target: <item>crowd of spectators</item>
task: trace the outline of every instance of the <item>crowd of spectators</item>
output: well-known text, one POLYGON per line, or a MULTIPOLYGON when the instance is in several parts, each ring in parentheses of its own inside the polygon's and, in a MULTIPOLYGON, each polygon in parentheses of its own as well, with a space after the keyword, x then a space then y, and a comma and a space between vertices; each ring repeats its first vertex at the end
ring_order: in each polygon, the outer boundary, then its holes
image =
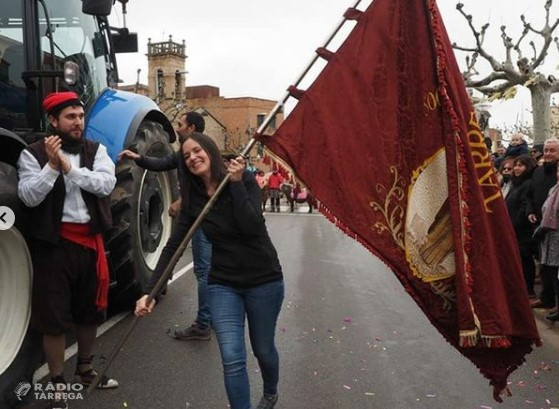
POLYGON ((559 290, 558 272, 559 266, 559 233, 557 222, 559 215, 559 189, 558 180, 559 140, 550 138, 543 144, 537 144, 530 148, 524 136, 516 133, 511 138, 508 148, 500 147, 492 156, 493 162, 516 236, 525 280, 527 294, 530 298, 532 307, 547 309, 546 319, 553 322, 559 320, 558 306, 559 290), (539 281, 541 289, 537 294, 535 285, 539 281))

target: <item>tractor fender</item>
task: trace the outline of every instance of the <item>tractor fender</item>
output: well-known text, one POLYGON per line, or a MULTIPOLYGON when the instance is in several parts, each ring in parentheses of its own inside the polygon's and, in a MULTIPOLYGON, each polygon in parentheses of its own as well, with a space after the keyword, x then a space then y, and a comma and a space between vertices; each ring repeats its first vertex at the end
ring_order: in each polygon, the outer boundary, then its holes
POLYGON ((174 142, 176 138, 175 132, 171 123, 161 111, 154 101, 144 95, 112 89, 106 89, 98 98, 86 116, 86 123, 85 134, 87 139, 103 144, 107 149, 109 155, 116 164, 118 160, 118 154, 133 142, 141 123, 146 119, 161 124, 163 128, 168 134, 170 138, 169 142, 174 142))
POLYGON ((17 161, 21 152, 27 145, 25 141, 16 134, 10 131, 0 127, 0 161, 8 164, 16 168, 17 161))

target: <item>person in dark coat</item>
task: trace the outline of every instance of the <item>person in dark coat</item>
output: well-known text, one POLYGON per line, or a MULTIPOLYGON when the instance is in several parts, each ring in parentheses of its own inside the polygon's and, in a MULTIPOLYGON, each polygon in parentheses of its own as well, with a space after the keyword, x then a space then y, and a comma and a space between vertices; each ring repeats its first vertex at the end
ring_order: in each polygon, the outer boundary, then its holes
POLYGON ((513 173, 511 176, 511 187, 506 198, 506 203, 518 243, 526 285, 528 294, 531 298, 535 298, 534 286, 535 274, 535 262, 534 258, 537 254, 537 242, 533 237, 534 225, 528 221, 526 212, 528 191, 531 187, 533 170, 536 168, 536 163, 532 157, 526 154, 516 158, 513 163, 513 173))
MULTIPOLYGON (((550 139, 544 142, 544 164, 535 169, 532 178, 532 184, 527 196, 527 212, 529 221, 535 225, 539 224, 542 219, 542 207, 548 195, 549 190, 557 183, 557 163, 559 160, 559 140, 555 139, 550 139)), ((540 266, 540 274, 542 285, 542 289, 538 300, 536 300, 531 304, 535 308, 553 308, 555 305, 555 285, 557 285, 556 268, 542 264, 540 266)))
MULTIPOLYGON (((279 354, 275 344, 275 335, 277 320, 284 297, 283 273, 276 250, 269 236, 261 208, 261 190, 253 174, 245 168, 245 160, 241 157, 230 160, 226 168, 215 142, 208 136, 195 132, 182 144, 181 149, 184 159, 179 168, 179 177, 187 219, 188 229, 195 222, 212 196, 215 195, 227 172, 231 175, 229 181, 203 220, 201 226, 212 244, 211 267, 208 282, 208 297, 212 321, 221 354, 225 386, 231 409, 251 409, 249 374, 247 368, 247 353, 245 343, 245 326, 248 322, 248 332, 253 353, 259 364, 262 381, 263 395, 255 409, 273 409, 278 400, 279 364, 279 354)), ((148 292, 152 291, 163 272, 156 270, 149 283, 146 294, 137 301, 135 313, 140 316, 150 313, 155 305, 155 300, 148 304, 148 292)))
POLYGON ((517 133, 511 136, 511 140, 507 149, 504 156, 507 157, 512 157, 514 158, 529 153, 529 149, 527 143, 522 134, 517 133))
MULTIPOLYGON (((173 330, 172 336, 176 339, 188 341, 193 340, 209 341, 211 337, 211 318, 207 298, 207 283, 211 260, 211 244, 204 233, 202 229, 198 229, 192 239, 193 271, 197 280, 198 310, 194 322, 185 328, 173 330)), ((170 206, 169 215, 176 218, 176 224, 163 250, 155 268, 156 274, 165 270, 188 231, 186 212, 182 205, 183 201, 181 197, 170 206)), ((133 160, 140 167, 153 171, 167 171, 179 168, 183 160, 182 152, 178 151, 162 158, 138 154, 130 150, 123 150, 119 155, 119 159, 126 158, 133 160)), ((193 111, 184 114, 179 118, 177 132, 181 144, 194 132, 203 132, 205 128, 205 120, 201 114, 193 111)))

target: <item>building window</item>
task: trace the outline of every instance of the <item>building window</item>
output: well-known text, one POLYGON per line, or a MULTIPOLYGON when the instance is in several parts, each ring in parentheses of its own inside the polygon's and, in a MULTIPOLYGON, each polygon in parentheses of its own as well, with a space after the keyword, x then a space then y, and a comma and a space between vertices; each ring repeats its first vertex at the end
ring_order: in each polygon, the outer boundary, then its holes
MULTIPOLYGON (((263 123, 267 115, 268 114, 262 113, 258 114, 257 115, 257 127, 259 128, 263 123)), ((274 115, 271 119, 269 125, 270 128, 275 129, 276 129, 276 116, 274 115)))

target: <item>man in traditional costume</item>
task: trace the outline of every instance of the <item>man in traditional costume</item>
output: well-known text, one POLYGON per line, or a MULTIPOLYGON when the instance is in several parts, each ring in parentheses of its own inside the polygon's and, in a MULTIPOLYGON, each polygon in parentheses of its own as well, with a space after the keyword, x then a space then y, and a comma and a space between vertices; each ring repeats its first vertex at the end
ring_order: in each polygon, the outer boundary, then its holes
MULTIPOLYGON (((104 320, 107 306, 109 275, 102 234, 112 224, 108 197, 116 184, 115 167, 104 146, 84 138, 84 106, 77 94, 70 92, 50 93, 43 101, 43 107, 48 117, 51 135, 30 145, 21 153, 18 163, 19 182, 18 189, 19 198, 28 206, 31 225, 29 243, 34 271, 31 324, 43 335, 43 345, 52 382, 59 391, 65 383, 64 369, 65 333, 74 326, 78 345, 78 360, 74 380, 87 386, 98 373, 92 368, 92 355, 98 324, 104 320)), ((56 394, 49 407, 55 409, 68 408, 63 393, 56 394)), ((118 386, 117 380, 104 377, 99 384, 99 388, 114 388, 118 386)))

